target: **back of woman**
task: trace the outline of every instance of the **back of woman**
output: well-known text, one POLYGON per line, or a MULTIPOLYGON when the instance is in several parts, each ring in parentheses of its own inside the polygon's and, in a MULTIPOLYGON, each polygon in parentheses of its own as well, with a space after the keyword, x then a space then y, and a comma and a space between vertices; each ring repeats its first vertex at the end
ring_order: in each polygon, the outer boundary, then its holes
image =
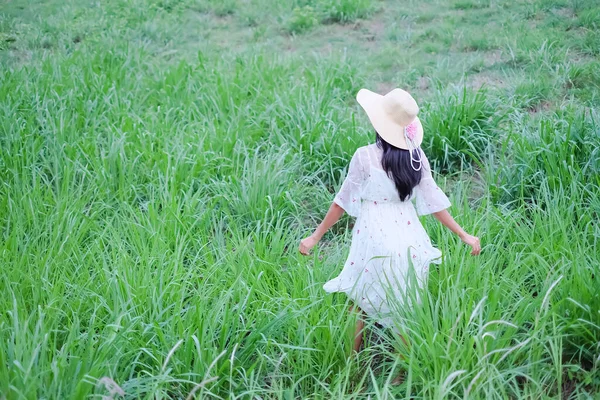
MULTIPOLYGON (((300 241, 300 253, 307 254, 329 228, 346 212, 356 218, 352 233, 352 241, 348 257, 339 275, 323 285, 326 292, 344 292, 354 303, 353 309, 365 314, 381 324, 398 331, 394 311, 403 301, 412 282, 422 287, 426 280, 430 263, 440 263, 442 253, 434 247, 418 217, 432 214, 471 247, 474 255, 480 252, 479 239, 466 233, 453 219, 446 210, 452 204, 433 179, 429 162, 420 147, 424 134, 422 125, 417 116, 418 107, 411 95, 398 88, 383 96, 362 88, 356 99, 366 112, 376 132, 376 143, 356 149, 350 163, 347 175, 325 218, 312 235, 300 241)), ((359 349, 361 342, 362 322, 358 322, 355 339, 355 351, 359 349)))

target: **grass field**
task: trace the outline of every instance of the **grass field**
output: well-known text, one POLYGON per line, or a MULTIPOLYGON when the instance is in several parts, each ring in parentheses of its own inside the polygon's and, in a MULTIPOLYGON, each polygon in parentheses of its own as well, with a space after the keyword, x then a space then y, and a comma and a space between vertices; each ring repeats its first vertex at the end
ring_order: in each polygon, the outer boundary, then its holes
POLYGON ((600 98, 600 4, 595 0, 288 0, 156 0, 64 1, 4 0, 0 8, 0 399, 80 399, 84 398, 365 399, 420 398, 508 399, 600 399, 600 98), (478 258, 430 216, 422 219, 433 241, 445 253, 444 264, 432 270, 422 307, 398 313, 409 347, 389 332, 369 326, 365 350, 353 356, 349 334, 355 324, 344 295, 326 295, 320 286, 339 272, 349 247, 351 219, 345 217, 326 237, 312 257, 302 258, 296 245, 324 216, 355 149, 374 140, 373 133, 353 97, 362 86, 383 92, 394 87, 408 88, 420 103, 426 132, 425 149, 452 204, 450 211, 465 229, 481 237, 484 252, 478 258), (389 384, 401 370, 408 374, 400 387, 389 384))

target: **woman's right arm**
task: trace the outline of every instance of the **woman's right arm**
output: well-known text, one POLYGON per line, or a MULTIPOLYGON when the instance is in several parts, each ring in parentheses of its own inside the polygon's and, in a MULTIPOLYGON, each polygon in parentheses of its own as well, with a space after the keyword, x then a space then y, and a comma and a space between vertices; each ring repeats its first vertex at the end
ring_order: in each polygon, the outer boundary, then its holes
POLYGON ((422 163, 421 167, 422 173, 422 177, 420 182, 415 188, 416 207, 418 215, 424 215, 431 214, 449 229, 460 237, 463 242, 472 247, 471 254, 476 255, 480 254, 481 248, 479 238, 466 233, 452 217, 446 209, 451 205, 450 201, 440 188, 438 187, 433 178, 430 165, 425 153, 421 149, 421 157, 422 163))
POLYGON ((433 213, 434 217, 439 220, 442 224, 448 228, 453 232, 458 235, 463 242, 468 245, 472 247, 471 255, 479 255, 481 251, 480 239, 465 232, 459 224, 452 217, 447 210, 443 210, 438 212, 433 213))

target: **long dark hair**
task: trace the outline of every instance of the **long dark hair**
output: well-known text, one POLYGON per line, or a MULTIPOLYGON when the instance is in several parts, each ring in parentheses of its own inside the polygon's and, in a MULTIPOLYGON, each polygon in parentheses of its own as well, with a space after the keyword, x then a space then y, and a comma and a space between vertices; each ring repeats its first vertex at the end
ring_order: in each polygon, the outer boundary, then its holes
MULTIPOLYGON (((383 140, 377 132, 376 134, 376 142, 378 147, 383 150, 382 165, 383 169, 394 182, 401 201, 406 200, 411 194, 414 187, 418 185, 421 180, 422 172, 414 170, 411 165, 411 159, 409 150, 401 149, 390 144, 383 140)), ((419 154, 413 153, 413 158, 419 159, 419 154)), ((413 152, 417 152, 421 150, 413 150, 413 152)))

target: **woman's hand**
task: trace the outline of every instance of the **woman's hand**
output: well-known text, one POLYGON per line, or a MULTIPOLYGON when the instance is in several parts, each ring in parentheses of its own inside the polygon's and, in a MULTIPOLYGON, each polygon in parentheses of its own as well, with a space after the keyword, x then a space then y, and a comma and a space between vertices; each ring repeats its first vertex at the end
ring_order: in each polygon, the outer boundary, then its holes
POLYGON ((474 255, 479 255, 481 251, 480 239, 479 238, 465 233, 465 234, 460 236, 461 240, 466 244, 472 247, 472 251, 471 254, 474 255))
POLYGON ((322 236, 326 233, 328 229, 336 223, 340 218, 344 212, 344 209, 334 202, 333 202, 330 207, 324 219, 312 234, 304 239, 300 243, 299 250, 301 254, 308 255, 310 251, 320 240, 322 236))
POLYGON ((319 241, 317 238, 312 235, 301 240, 299 248, 300 253, 304 255, 308 255, 310 251, 319 241))
POLYGON ((447 210, 443 210, 432 214, 443 224, 443 225, 447 227, 453 232, 458 235, 463 242, 468 245, 472 247, 471 255, 479 255, 481 251, 481 247, 479 238, 468 234, 463 230, 460 226, 452 217, 447 210))

